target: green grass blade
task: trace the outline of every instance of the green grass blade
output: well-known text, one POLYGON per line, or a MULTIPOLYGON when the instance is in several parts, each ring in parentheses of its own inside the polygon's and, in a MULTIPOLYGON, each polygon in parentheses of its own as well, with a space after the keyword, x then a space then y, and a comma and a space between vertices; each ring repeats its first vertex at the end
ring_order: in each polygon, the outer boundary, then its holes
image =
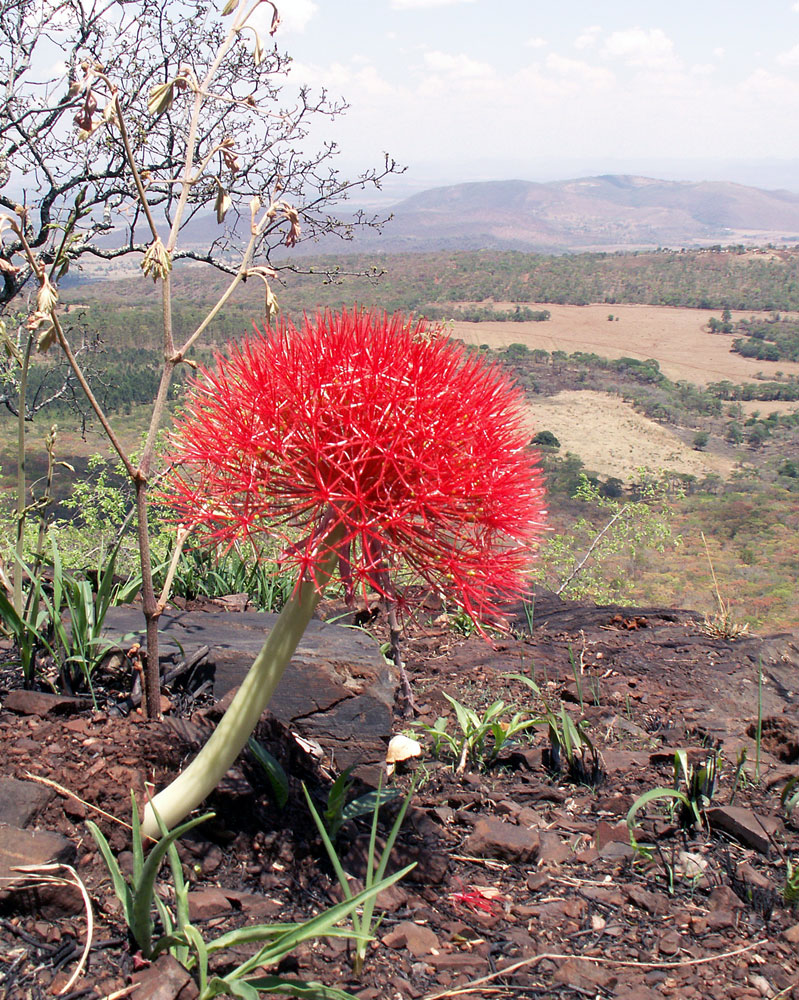
POLYGON ((127 925, 131 926, 133 917, 134 903, 133 894, 119 867, 118 863, 104 835, 93 821, 87 820, 86 824, 102 855, 111 878, 116 896, 123 908, 127 925))
POLYGON ((253 755, 264 771, 268 780, 277 804, 280 809, 284 808, 288 800, 289 794, 289 785, 288 778, 284 769, 272 754, 268 752, 264 746, 253 737, 248 739, 248 747, 253 755))
POLYGON ((283 996, 295 997, 301 1000, 358 1000, 355 995, 339 989, 312 982, 305 983, 274 976, 266 976, 245 980, 246 984, 256 989, 261 993, 277 993, 283 996))

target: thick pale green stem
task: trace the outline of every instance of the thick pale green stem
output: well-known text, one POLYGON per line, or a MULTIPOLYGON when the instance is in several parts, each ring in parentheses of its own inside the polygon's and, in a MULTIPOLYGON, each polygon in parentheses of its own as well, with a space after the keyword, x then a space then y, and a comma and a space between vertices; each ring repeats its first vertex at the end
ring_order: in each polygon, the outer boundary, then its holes
POLYGON ((172 828, 212 792, 246 744, 276 688, 297 647, 319 601, 321 592, 331 575, 335 564, 335 556, 331 555, 317 571, 316 585, 309 581, 301 583, 281 612, 272 630, 229 707, 209 740, 189 766, 146 806, 142 828, 145 835, 157 839, 160 834, 153 807, 168 829, 172 828))

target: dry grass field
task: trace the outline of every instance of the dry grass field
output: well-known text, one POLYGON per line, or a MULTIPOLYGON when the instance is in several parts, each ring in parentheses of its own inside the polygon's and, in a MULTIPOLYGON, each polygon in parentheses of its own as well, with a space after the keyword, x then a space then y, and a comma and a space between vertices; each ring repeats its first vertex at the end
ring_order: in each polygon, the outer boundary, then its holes
MULTIPOLYGON (((707 323, 714 312, 705 310, 637 305, 602 304, 585 306, 530 304, 531 308, 547 308, 551 314, 550 321, 522 323, 472 323, 456 321, 453 325, 453 335, 471 344, 487 344, 493 348, 505 347, 512 343, 523 343, 532 349, 582 351, 613 359, 624 356, 656 359, 665 375, 675 381, 682 380, 699 385, 728 379, 737 383, 752 380, 759 371, 770 377, 777 371, 799 375, 799 363, 771 362, 748 359, 730 351, 731 337, 707 332, 707 323)), ((733 312, 733 320, 748 318, 752 312, 733 312)), ((513 305, 496 303, 498 307, 507 308, 513 305)), ((768 404, 761 404, 765 413, 768 404)))
POLYGON ((727 457, 694 450, 669 429, 636 412, 630 405, 614 395, 586 390, 582 391, 565 391, 553 396, 539 398, 530 408, 529 415, 531 434, 541 430, 550 430, 560 441, 562 454, 568 451, 578 455, 591 470, 605 476, 616 476, 624 481, 630 479, 638 469, 667 470, 694 475, 700 479, 712 473, 728 478, 735 464, 727 457))

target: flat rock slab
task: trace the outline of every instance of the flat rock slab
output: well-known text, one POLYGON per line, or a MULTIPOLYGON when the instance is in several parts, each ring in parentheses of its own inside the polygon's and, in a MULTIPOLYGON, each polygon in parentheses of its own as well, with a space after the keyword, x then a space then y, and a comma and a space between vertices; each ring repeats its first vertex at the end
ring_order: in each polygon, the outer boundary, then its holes
POLYGON ((42 785, 31 781, 25 781, 6 776, 0 776, 0 824, 22 828, 28 826, 33 818, 44 808, 52 796, 52 792, 42 785))
POLYGON ((49 716, 61 716, 73 714, 83 711, 91 707, 91 700, 32 690, 14 689, 9 692, 4 701, 4 708, 18 714, 44 717, 49 716))
MULTIPOLYGON (((375 642, 362 632, 312 619, 269 705, 269 712, 298 735, 318 741, 340 769, 353 765, 362 778, 376 777, 378 765, 383 762, 391 730, 396 685, 395 670, 385 662, 375 642)), ((235 613, 196 611, 166 611, 161 618, 161 658, 184 659, 204 645, 210 646, 209 659, 215 668, 214 693, 218 699, 240 684, 278 617, 274 614, 253 612, 235 613)), ((143 618, 138 608, 110 608, 105 621, 106 636, 143 635, 143 618)))
POLYGON ((76 856, 76 849, 73 843, 59 833, 43 830, 24 830, 12 825, 0 823, 0 880, 20 877, 20 873, 11 870, 18 866, 29 866, 53 863, 73 863, 76 856))

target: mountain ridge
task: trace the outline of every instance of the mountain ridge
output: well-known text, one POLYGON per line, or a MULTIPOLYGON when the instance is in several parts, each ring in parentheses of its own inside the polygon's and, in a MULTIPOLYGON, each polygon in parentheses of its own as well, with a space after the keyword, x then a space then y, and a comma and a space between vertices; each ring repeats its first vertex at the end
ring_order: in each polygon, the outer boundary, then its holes
MULTIPOLYGON (((291 253, 303 255, 468 250, 517 250, 559 254, 576 252, 692 248, 717 244, 799 244, 799 194, 782 189, 768 190, 732 182, 710 181, 667 181, 632 174, 607 174, 549 182, 519 180, 474 181, 431 188, 411 195, 385 209, 393 216, 381 231, 355 228, 353 238, 342 243, 340 235, 300 243, 291 253)), ((220 235, 213 215, 194 219, 187 228, 185 242, 202 246, 220 235)), ((356 211, 336 213, 344 225, 356 222, 356 211)))

